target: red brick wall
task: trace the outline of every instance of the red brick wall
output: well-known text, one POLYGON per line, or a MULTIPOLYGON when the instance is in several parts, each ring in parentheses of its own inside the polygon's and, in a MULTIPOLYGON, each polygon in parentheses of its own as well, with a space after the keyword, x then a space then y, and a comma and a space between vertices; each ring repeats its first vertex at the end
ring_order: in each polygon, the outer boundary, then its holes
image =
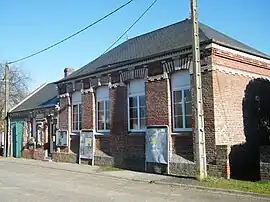
POLYGON ((111 135, 102 135, 100 136, 96 136, 96 144, 95 151, 98 152, 100 151, 110 156, 111 156, 111 135))
POLYGON ((243 71, 245 75, 235 74, 222 72, 218 70, 213 72, 213 81, 214 103, 215 132, 216 136, 216 144, 227 144, 232 145, 240 143, 245 141, 243 122, 242 101, 244 97, 244 93, 247 85, 252 78, 248 77, 248 73, 270 76, 270 70, 262 67, 260 67, 259 63, 254 60, 252 65, 248 59, 238 55, 233 54, 229 57, 227 53, 223 51, 218 53, 214 50, 212 58, 213 65, 214 69, 221 67, 226 67, 231 69, 231 71, 243 71), (243 58, 240 62, 239 58, 243 58))
POLYGON ((127 85, 123 85, 116 88, 111 88, 109 94, 110 94, 111 106, 110 104, 111 110, 111 136, 112 134, 111 144, 112 154, 115 159, 115 162, 114 162, 116 166, 122 166, 124 162, 123 161, 123 157, 127 149, 128 148, 133 146, 131 145, 127 145, 127 140, 128 128, 127 97, 127 85))
POLYGON ((145 143, 145 136, 144 134, 140 135, 139 134, 135 134, 133 135, 128 135, 127 138, 127 143, 128 147, 125 149, 127 149, 127 153, 126 157, 131 158, 135 158, 144 159, 145 143))
POLYGON ((170 92, 170 86, 169 79, 164 79, 160 80, 150 81, 146 82, 146 96, 147 118, 147 125, 166 125, 171 126, 171 116, 170 109, 171 105, 170 92))
POLYGON ((70 130, 71 126, 69 126, 69 120, 71 116, 71 110, 70 103, 69 101, 70 97, 60 97, 60 103, 59 120, 59 128, 63 130, 70 130))
POLYGON ((238 144, 245 141, 243 122, 242 101, 244 97, 244 92, 246 87, 250 80, 251 79, 247 77, 235 76, 217 71, 216 70, 213 74, 214 105, 215 130, 216 138, 216 144, 225 144, 231 145, 238 144))
POLYGON ((92 92, 87 92, 89 93, 84 93, 82 96, 82 128, 85 129, 94 129, 95 127, 95 94, 92 92))
POLYGON ((193 139, 192 135, 188 135, 190 134, 186 135, 173 135, 172 138, 172 151, 173 153, 182 157, 188 160, 192 161, 194 160, 193 153, 193 139))
MULTIPOLYGON (((216 151, 214 123, 214 115, 213 86, 213 72, 204 72, 206 73, 202 73, 202 87, 204 116, 205 143, 207 162, 209 163, 214 162, 216 158, 216 151)), ((195 110, 193 105, 193 113, 195 116, 195 110)), ((195 137, 194 139, 194 147, 195 145, 195 137)), ((193 129, 194 130, 195 126, 193 129)))

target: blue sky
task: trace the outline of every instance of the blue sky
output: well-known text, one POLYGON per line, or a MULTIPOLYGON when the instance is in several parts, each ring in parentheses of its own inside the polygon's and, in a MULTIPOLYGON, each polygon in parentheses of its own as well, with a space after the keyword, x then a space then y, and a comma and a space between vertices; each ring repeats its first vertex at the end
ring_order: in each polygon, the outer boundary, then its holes
MULTIPOLYGON (((50 45, 77 31, 98 19, 127 1, 127 0, 49 0, 0 0, 0 43, 1 47, 0 56, 0 62, 15 60, 25 56, 50 45)), ((97 57, 105 51, 138 17, 152 2, 152 0, 135 0, 135 1, 109 18, 68 41, 50 50, 32 58, 18 63, 25 72, 31 75, 32 80, 29 84, 29 89, 32 90, 45 82, 50 82, 63 78, 63 68, 70 67, 77 69, 81 67, 97 57)), ((257 1, 251 0, 198 0, 199 14, 199 20, 204 23, 265 53, 270 55, 270 14, 269 10, 270 6, 270 1, 266 0, 261 0, 257 1)), ((128 34, 129 38, 139 35, 184 19, 188 17, 190 12, 190 4, 189 0, 159 0, 156 4, 128 34)), ((119 42, 125 41, 126 37, 119 42)))

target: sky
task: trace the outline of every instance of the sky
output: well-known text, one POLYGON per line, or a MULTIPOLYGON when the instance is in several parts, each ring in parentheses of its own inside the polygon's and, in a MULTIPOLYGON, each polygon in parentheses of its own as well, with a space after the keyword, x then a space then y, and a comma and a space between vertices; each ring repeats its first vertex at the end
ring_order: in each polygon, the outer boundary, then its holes
MULTIPOLYGON (((92 23, 118 7, 129 0, 126 0, 29 0, 0 0, 0 62, 12 61, 33 53, 53 44, 92 23)), ((32 91, 43 83, 53 82, 62 78, 64 74, 63 70, 67 67, 77 69, 92 61, 106 50, 141 14, 154 0, 136 0, 110 17, 73 38, 50 50, 24 61, 16 63, 22 70, 33 78, 29 82, 29 90, 32 91)), ((198 0, 199 21, 265 53, 270 55, 270 11, 270 0, 198 0)), ((140 35, 185 19, 190 15, 190 0, 158 0, 148 13, 139 21, 118 44, 123 42, 129 38, 140 35)))

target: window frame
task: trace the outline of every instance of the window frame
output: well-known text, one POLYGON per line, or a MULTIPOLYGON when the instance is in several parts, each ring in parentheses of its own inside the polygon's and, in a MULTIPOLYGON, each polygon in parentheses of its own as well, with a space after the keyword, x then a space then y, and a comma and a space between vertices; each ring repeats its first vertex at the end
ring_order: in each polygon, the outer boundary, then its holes
MULTIPOLYGON (((186 128, 186 114, 184 98, 184 92, 185 90, 189 90, 191 91, 190 85, 182 85, 184 86, 174 88, 173 87, 171 91, 172 103, 172 118, 173 128, 173 132, 192 132, 192 127, 190 128, 186 128), (181 91, 182 97, 182 104, 183 120, 183 128, 176 128, 175 125, 175 115, 174 104, 175 106, 174 97, 174 92, 177 91, 181 91)), ((191 104, 192 102, 192 94, 191 96, 191 104)), ((191 116, 192 118, 192 113, 191 116)))
MULTIPOLYGON (((96 114, 96 131, 99 132, 110 132, 110 129, 107 129, 107 125, 106 120, 108 116, 107 112, 107 108, 106 104, 107 100, 110 104, 110 99, 108 98, 105 98, 101 99, 96 99, 96 108, 95 106, 96 114), (103 124, 105 129, 101 130, 98 129, 99 124, 98 123, 99 119, 98 115, 99 111, 98 106, 98 102, 103 102, 103 106, 104 118, 105 120, 103 124)), ((111 116, 109 116, 110 120, 109 118, 109 122, 111 122, 111 116)), ((109 110, 108 113, 110 113, 110 107, 112 106, 109 106, 109 110)))
POLYGON ((72 102, 72 132, 79 132, 83 129, 81 128, 80 130, 80 122, 82 127, 82 103, 80 102, 74 102, 73 104, 72 102), (74 106, 77 106, 78 107, 77 122, 78 126, 77 129, 74 129, 73 126, 74 128, 73 121, 73 116, 74 118, 73 112, 74 114, 73 110, 74 106))
MULTIPOLYGON (((140 121, 141 120, 140 115, 140 107, 139 98, 140 96, 144 96, 146 101, 146 96, 144 92, 142 92, 138 93, 128 94, 128 131, 131 132, 145 132, 146 130, 146 128, 142 129, 140 125, 141 124, 140 121), (137 111, 137 115, 138 129, 131 129, 130 124, 130 103, 129 99, 132 97, 136 97, 137 105, 136 107, 137 111)), ((146 120, 147 118, 147 111, 146 113, 146 120)), ((145 106, 146 108, 146 104, 145 102, 145 106)))

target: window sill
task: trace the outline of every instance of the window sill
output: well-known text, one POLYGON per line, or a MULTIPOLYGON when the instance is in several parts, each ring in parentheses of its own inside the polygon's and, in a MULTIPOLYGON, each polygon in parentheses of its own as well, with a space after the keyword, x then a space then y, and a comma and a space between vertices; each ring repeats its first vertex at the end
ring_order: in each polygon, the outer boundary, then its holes
POLYGON ((173 136, 191 136, 192 135, 192 131, 175 131, 170 134, 173 136))
POLYGON ((95 134, 95 136, 109 136, 110 135, 110 131, 97 131, 95 134))
POLYGON ((129 131, 128 134, 130 136, 145 136, 146 132, 144 131, 129 131))
POLYGON ((75 136, 80 134, 80 131, 73 131, 69 134, 75 136))

